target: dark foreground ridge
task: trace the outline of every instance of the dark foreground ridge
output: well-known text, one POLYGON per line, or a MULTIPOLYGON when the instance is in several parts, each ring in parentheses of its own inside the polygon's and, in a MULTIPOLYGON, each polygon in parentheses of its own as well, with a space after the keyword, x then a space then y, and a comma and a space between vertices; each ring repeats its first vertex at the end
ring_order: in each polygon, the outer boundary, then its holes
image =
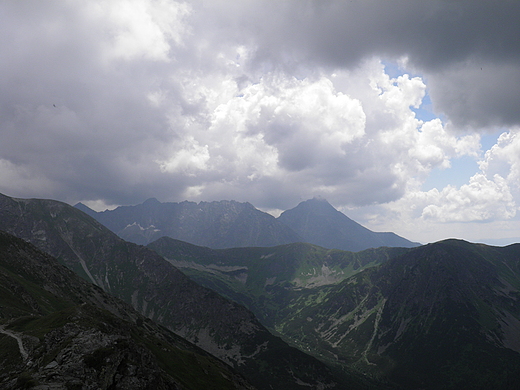
POLYGON ((83 280, 48 255, 40 251, 30 244, 6 233, 0 231, 0 359, 2 363, 0 373, 0 388, 5 389, 41 388, 78 389, 88 388, 113 389, 194 389, 207 388, 254 389, 227 365, 139 314, 129 305, 109 295, 99 288, 83 280))
POLYGON ((126 240, 143 245, 148 244, 164 236, 215 249, 242 247, 268 247, 299 242, 305 242, 333 249, 356 251, 384 246, 393 247, 414 247, 419 245, 392 233, 373 232, 362 226, 334 208, 325 199, 313 199, 302 202, 294 208, 286 211, 276 218, 255 208, 250 204, 233 201, 201 202, 162 203, 155 199, 150 199, 139 205, 133 206, 124 206, 102 212, 96 212, 81 204, 74 206, 88 214, 126 240))

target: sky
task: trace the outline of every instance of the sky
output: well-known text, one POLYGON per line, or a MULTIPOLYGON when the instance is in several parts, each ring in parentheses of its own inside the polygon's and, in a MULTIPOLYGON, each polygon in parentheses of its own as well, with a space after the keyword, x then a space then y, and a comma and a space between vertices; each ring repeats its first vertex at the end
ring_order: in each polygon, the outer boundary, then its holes
POLYGON ((152 196, 163 202, 238 200, 276 215, 306 199, 320 196, 354 220, 374 231, 392 231, 408 239, 425 243, 452 237, 500 245, 520 240, 520 0, 192 0, 2 0, 0 10, 0 193, 19 198, 50 198, 74 204, 80 201, 97 210, 141 203, 152 196))

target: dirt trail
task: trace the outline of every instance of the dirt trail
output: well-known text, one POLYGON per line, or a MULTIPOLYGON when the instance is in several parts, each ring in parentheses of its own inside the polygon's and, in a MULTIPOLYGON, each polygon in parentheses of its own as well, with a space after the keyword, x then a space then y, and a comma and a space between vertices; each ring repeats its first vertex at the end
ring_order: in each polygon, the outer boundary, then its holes
POLYGON ((24 361, 28 359, 28 354, 23 345, 23 343, 21 337, 14 333, 8 330, 4 329, 5 325, 1 326, 0 327, 0 333, 1 333, 16 339, 17 342, 19 347, 20 353, 22 356, 24 361))

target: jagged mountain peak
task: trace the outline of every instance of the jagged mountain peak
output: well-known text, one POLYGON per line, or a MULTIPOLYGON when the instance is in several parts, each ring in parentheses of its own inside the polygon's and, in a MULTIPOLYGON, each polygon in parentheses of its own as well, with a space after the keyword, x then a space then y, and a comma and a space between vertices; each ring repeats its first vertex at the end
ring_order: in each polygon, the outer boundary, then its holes
POLYGON ((302 202, 295 207, 282 213, 278 218, 278 220, 290 227, 307 242, 329 248, 339 249, 351 251, 360 251, 365 249, 383 246, 387 246, 394 247, 398 246, 405 247, 412 247, 418 245, 393 233, 385 233, 373 232, 354 221, 341 212, 336 209, 326 200, 322 198, 314 198, 302 202))
POLYGON ((296 207, 290 210, 284 211, 284 213, 290 212, 296 210, 300 211, 301 210, 310 211, 318 213, 335 213, 339 212, 324 198, 320 197, 316 197, 300 202, 296 207))
POLYGON ((215 248, 222 248, 256 246, 273 246, 302 240, 293 230, 278 221, 272 216, 255 208, 251 203, 232 200, 225 200, 208 202, 202 201, 198 203, 190 201, 161 203, 154 197, 141 204, 133 206, 124 206, 98 213, 80 208, 124 239, 135 243, 145 245, 156 240, 161 237, 166 236, 188 242, 193 244, 215 248))

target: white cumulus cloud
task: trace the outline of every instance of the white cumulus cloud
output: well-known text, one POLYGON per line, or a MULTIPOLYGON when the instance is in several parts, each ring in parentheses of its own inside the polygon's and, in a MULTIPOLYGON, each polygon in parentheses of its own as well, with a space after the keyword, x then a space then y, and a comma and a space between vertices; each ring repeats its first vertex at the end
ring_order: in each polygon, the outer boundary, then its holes
POLYGON ((421 217, 427 219, 431 218, 443 222, 458 222, 485 221, 495 219, 508 219, 516 216, 516 205, 510 191, 506 181, 500 176, 496 175, 490 180, 486 178, 483 174, 475 174, 470 180, 468 184, 463 185, 459 188, 448 186, 443 189, 440 192, 435 189, 428 192, 426 197, 430 204, 423 209, 421 217))

